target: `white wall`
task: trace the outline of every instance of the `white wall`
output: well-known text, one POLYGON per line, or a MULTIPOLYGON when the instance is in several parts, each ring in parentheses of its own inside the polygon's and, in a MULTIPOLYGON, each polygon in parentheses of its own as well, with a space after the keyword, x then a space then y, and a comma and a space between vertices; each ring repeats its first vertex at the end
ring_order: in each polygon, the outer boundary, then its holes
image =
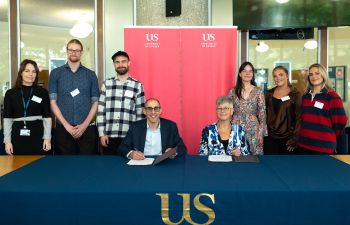
POLYGON ((104 77, 107 78, 115 76, 115 71, 111 57, 116 51, 124 49, 124 26, 133 26, 133 0, 104 0, 104 27, 105 31, 104 35, 105 49, 105 68, 104 77))
POLYGON ((212 13, 211 17, 212 17, 211 21, 211 25, 214 26, 232 26, 233 24, 233 11, 232 0, 210 0, 212 1, 211 3, 212 7, 211 9, 212 13))

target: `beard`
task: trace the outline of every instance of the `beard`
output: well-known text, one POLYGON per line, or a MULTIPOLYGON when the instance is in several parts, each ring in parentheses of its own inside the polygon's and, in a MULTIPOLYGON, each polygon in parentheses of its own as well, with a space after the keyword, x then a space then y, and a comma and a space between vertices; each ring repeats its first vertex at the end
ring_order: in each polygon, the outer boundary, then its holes
POLYGON ((120 75, 124 75, 128 72, 128 68, 126 67, 118 67, 120 68, 116 68, 115 71, 120 75))
POLYGON ((80 58, 75 56, 69 56, 69 61, 73 63, 79 62, 80 60, 80 58))

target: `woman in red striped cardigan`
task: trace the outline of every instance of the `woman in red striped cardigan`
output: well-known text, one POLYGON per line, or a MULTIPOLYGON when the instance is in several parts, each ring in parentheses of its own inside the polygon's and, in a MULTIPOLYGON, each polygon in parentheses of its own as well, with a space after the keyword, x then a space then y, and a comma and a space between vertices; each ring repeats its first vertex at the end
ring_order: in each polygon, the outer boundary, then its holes
POLYGON ((306 91, 302 98, 302 119, 298 142, 298 154, 332 154, 336 152, 337 136, 343 133, 347 121, 347 117, 344 110, 342 101, 338 94, 333 90, 328 81, 328 74, 326 68, 319 64, 314 64, 309 67, 309 73, 307 79, 307 86, 306 91))

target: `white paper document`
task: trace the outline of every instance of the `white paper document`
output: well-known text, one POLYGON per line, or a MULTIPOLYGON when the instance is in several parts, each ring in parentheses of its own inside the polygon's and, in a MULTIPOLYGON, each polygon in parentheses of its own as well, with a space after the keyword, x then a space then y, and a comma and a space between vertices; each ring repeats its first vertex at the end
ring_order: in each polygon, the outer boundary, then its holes
POLYGON ((208 157, 208 161, 213 162, 232 162, 232 156, 228 155, 209 155, 208 157))
POLYGON ((131 165, 152 165, 152 164, 154 160, 154 158, 146 158, 142 160, 134 160, 132 159, 126 164, 131 165))

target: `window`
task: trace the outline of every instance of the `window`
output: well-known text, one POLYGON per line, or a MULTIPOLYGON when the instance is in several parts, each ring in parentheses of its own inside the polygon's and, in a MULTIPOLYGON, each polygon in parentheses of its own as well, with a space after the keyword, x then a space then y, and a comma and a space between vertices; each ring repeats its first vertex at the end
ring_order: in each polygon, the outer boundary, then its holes
MULTIPOLYGON (((1 109, 3 109, 3 99, 6 91, 11 87, 10 82, 10 70, 9 43, 9 26, 8 13, 9 9, 8 0, 0 0, 0 31, 1 29, 0 36, 0 61, 1 59, 0 68, 0 85, 1 89, 0 96, 0 101, 1 109)), ((1 123, 1 127, 2 129, 2 125, 1 123)), ((1 114, 2 116, 2 111, 1 114)))
MULTIPOLYGON (((291 79, 291 83, 299 89, 299 91, 303 92, 305 87, 304 78, 306 69, 312 64, 317 62, 318 48, 312 49, 308 49, 304 47, 306 40, 299 35, 300 39, 292 40, 249 40, 249 60, 254 66, 256 70, 256 75, 261 80, 256 83, 260 83, 265 89, 269 89, 275 86, 272 76, 272 70, 277 65, 288 65, 291 79), (257 47, 264 50, 261 46, 268 48, 266 51, 258 52, 257 47), (264 46, 265 43, 268 47, 264 46)), ((317 29, 314 29, 314 40, 317 40, 317 29)))
MULTIPOLYGON (((94 25, 94 0, 71 1, 67 0, 57 1, 51 1, 39 0, 35 1, 29 0, 20 0, 20 19, 21 23, 20 30, 21 47, 20 54, 20 61, 27 58, 37 62, 42 70, 39 75, 39 82, 46 88, 49 74, 50 62, 54 59, 66 58, 66 43, 71 39, 76 38, 80 40, 85 48, 82 57, 82 64, 90 69, 95 70, 94 25), (77 24, 82 24, 86 26, 90 26, 90 31, 85 34, 86 35, 72 32, 73 26, 77 24)), ((84 28, 80 27, 77 31, 83 31, 84 28)))

